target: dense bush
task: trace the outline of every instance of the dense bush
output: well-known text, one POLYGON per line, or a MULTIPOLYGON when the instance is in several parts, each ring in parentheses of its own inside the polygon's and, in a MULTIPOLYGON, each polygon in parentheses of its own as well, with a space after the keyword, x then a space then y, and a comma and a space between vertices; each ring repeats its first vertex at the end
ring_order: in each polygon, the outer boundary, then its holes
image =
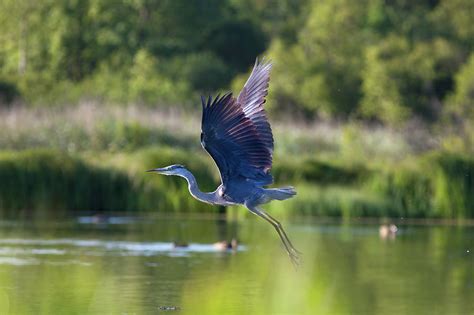
POLYGON ((19 92, 17 88, 14 84, 7 82, 0 81, 0 106, 8 105, 14 101, 15 99, 19 97, 19 92))
POLYGON ((446 109, 447 112, 455 115, 458 121, 463 118, 468 118, 468 123, 474 122, 474 57, 474 53, 472 53, 468 61, 460 70, 455 77, 455 84, 456 88, 455 93, 452 94, 449 99, 449 105, 446 109))
POLYGON ((376 193, 382 196, 389 203, 390 211, 390 215, 403 218, 412 217, 429 217, 433 216, 432 194, 432 183, 427 175, 416 166, 409 167, 400 165, 392 168, 375 173, 367 183, 368 190, 376 193))
POLYGON ((338 185, 332 185, 305 183, 301 183, 297 185, 297 197, 288 200, 283 203, 277 202, 269 203, 268 209, 279 216, 292 216, 301 215, 306 216, 337 217, 347 219, 351 218, 370 217, 395 217, 399 215, 391 206, 389 201, 381 196, 374 193, 363 191, 355 187, 338 185))
POLYGON ((361 180, 369 172, 362 166, 342 166, 332 163, 324 162, 313 158, 308 158, 301 160, 277 161, 274 166, 272 172, 277 181, 290 183, 303 181, 324 184, 336 184, 349 185, 361 180))
POLYGON ((433 175, 433 205, 436 215, 442 217, 459 218, 474 218, 474 159, 464 156, 449 154, 445 155, 435 155, 432 159, 435 165, 435 171, 433 175))
POLYGON ((437 153, 425 156, 413 165, 414 161, 407 165, 400 165, 374 174, 368 182, 369 190, 386 197, 392 208, 391 213, 403 217, 436 217, 457 219, 474 218, 474 159, 468 157, 446 153, 437 153))
POLYGON ((131 181, 125 174, 109 169, 96 168, 86 164, 79 160, 53 152, 43 151, 28 151, 20 153, 2 153, 0 160, 0 208, 6 211, 9 216, 15 216, 21 211, 27 211, 34 215, 43 211, 79 210, 92 211, 123 210, 132 210, 138 206, 139 187, 134 186, 131 181))
MULTIPOLYGON (((37 216, 55 213, 59 215, 65 214, 69 211, 88 211, 92 212, 115 211, 140 211, 157 210, 162 212, 197 211, 208 209, 206 205, 193 200, 189 195, 183 181, 177 178, 171 178, 145 173, 146 169, 171 164, 168 160, 180 155, 169 150, 158 150, 144 151, 132 156, 140 164, 140 169, 133 172, 122 170, 118 167, 104 166, 108 163, 89 162, 54 151, 42 150, 34 150, 19 152, 3 152, 0 156, 0 207, 2 215, 10 217, 17 217, 22 215, 37 216)), ((212 180, 201 164, 191 165, 204 183, 204 187, 209 186, 212 180)))

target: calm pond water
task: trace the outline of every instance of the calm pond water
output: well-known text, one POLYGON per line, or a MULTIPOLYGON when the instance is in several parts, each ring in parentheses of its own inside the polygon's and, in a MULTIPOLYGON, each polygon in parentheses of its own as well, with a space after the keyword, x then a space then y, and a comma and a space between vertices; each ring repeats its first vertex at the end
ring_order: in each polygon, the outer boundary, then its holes
POLYGON ((186 219, 150 217, 89 217, 85 216, 62 221, 0 222, 0 314, 365 314, 474 314, 474 227, 401 225, 395 238, 381 239, 378 225, 312 223, 303 221, 285 225, 296 246, 304 253, 304 263, 296 271, 282 249, 276 234, 268 224, 253 217, 237 222, 225 222, 212 219, 186 219), (212 243, 237 236, 240 242, 237 250, 221 251, 212 243), (175 248, 173 241, 185 247, 175 248))

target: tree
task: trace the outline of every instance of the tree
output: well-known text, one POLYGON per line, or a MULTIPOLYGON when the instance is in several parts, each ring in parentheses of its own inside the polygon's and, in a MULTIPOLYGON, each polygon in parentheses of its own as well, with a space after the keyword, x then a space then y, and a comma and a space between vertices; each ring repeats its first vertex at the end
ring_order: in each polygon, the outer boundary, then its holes
POLYGON ((361 103, 360 112, 363 117, 380 120, 387 123, 398 123, 407 119, 411 113, 411 109, 405 104, 400 86, 395 78, 402 76, 402 73, 395 73, 401 70, 397 61, 393 62, 393 58, 406 53, 408 49, 408 43, 402 38, 393 38, 389 43, 385 43, 385 46, 389 45, 389 48, 379 45, 373 45, 366 50, 366 65, 363 74, 363 83, 362 88, 364 96, 361 103))
POLYGON ((474 53, 472 53, 466 63, 455 76, 455 90, 453 94, 449 96, 447 111, 455 115, 460 119, 466 119, 474 122, 474 53))
POLYGON ((297 42, 291 47, 286 47, 282 40, 271 47, 270 51, 277 61, 273 77, 273 91, 278 94, 272 96, 278 108, 285 108, 290 104, 314 115, 346 118, 356 112, 361 95, 361 72, 363 65, 363 57, 364 45, 371 39, 366 30, 366 2, 357 2, 346 0, 324 0, 322 1, 312 1, 308 18, 303 28, 299 33, 297 42))
POLYGON ((433 121, 437 119, 442 110, 442 103, 445 96, 452 88, 451 78, 459 63, 459 53, 455 46, 440 38, 425 42, 421 41, 411 44, 406 37, 392 36, 385 39, 379 43, 368 48, 366 54, 366 64, 363 77, 363 90, 364 96, 362 100, 360 112, 365 117, 378 119, 387 123, 399 123, 414 115, 422 119, 433 121))

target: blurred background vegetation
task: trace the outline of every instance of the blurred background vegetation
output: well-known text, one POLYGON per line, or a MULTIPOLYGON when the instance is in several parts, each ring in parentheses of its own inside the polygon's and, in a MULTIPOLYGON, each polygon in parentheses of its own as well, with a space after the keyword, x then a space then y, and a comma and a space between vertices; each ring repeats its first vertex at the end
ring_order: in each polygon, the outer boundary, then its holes
POLYGON ((144 169, 181 162, 197 173, 204 189, 212 190, 219 180, 212 162, 199 147, 200 113, 199 95, 241 89, 257 56, 269 56, 274 62, 267 108, 272 121, 276 142, 274 173, 278 184, 294 184, 300 195, 288 202, 271 204, 269 208, 280 215, 296 215, 447 218, 461 219, 474 217, 474 31, 474 2, 467 0, 361 0, 225 0, 186 1, 182 0, 129 0, 125 1, 53 0, 24 1, 2 0, 0 4, 0 204, 2 216, 40 215, 46 212, 65 213, 69 211, 214 211, 211 207, 196 202, 189 197, 182 180, 146 175, 144 169))

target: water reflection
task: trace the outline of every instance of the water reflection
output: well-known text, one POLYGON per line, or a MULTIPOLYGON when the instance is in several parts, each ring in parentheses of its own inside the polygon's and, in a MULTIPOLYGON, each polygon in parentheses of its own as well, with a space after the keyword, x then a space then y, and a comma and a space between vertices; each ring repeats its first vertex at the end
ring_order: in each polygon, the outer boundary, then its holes
POLYGON ((148 218, 144 217, 99 227, 96 223, 64 222, 36 222, 28 224, 3 225, 0 229, 0 314, 158 314, 165 312, 162 307, 178 306, 180 314, 459 314, 474 314, 474 229, 469 227, 433 227, 403 226, 394 241, 384 242, 380 240, 379 225, 353 225, 285 224, 304 254, 303 266, 296 272, 281 250, 279 240, 274 237, 273 230, 252 217, 247 220, 224 223, 213 220, 195 220, 148 218), (229 241, 238 234, 240 243, 237 252, 221 252, 213 245, 218 240, 229 241), (176 248, 172 243, 179 239, 186 241, 186 247, 176 248))

